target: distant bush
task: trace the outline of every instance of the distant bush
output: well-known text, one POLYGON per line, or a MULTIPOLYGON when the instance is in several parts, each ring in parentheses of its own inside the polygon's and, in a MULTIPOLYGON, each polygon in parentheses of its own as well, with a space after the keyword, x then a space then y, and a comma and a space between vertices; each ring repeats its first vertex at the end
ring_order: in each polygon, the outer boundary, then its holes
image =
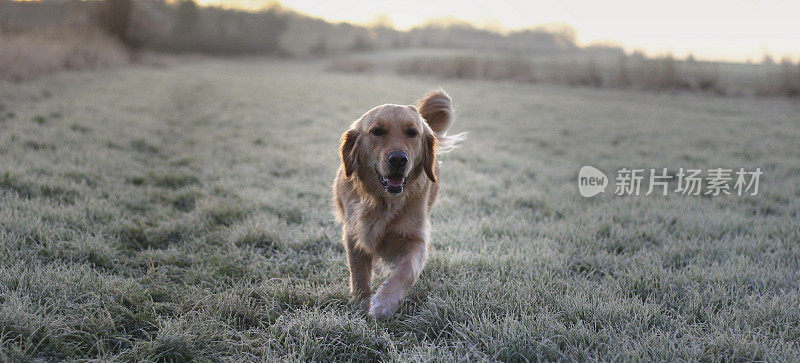
POLYGON ((375 45, 363 34, 359 34, 355 36, 352 44, 350 46, 348 50, 358 52, 362 51, 366 51, 375 49, 375 45))
POLYGON ((187 53, 200 53, 220 55, 257 54, 283 54, 280 44, 280 38, 287 26, 288 18, 281 8, 273 6, 257 12, 250 12, 210 7, 199 7, 193 0, 183 0, 175 5, 158 0, 137 1, 133 17, 131 31, 133 37, 145 47, 161 51, 187 53))
POLYGON ((353 72, 370 72, 380 69, 390 69, 399 74, 416 74, 446 78, 469 79, 508 80, 522 82, 544 82, 580 86, 642 89, 660 91, 688 91, 707 92, 720 95, 735 94, 800 97, 800 63, 796 64, 786 57, 779 65, 754 65, 755 73, 747 73, 744 65, 701 62, 690 56, 683 60, 676 59, 672 56, 648 57, 641 53, 636 52, 630 55, 623 54, 616 56, 610 53, 598 59, 587 55, 558 56, 543 60, 516 54, 501 56, 417 56, 381 64, 357 59, 337 60, 331 65, 330 70, 353 72), (722 74, 720 67, 732 68, 722 74))
POLYGON ((781 80, 779 93, 784 95, 797 97, 800 96, 800 62, 796 65, 793 64, 790 58, 787 57, 782 60, 781 65, 780 78, 781 80))
POLYGON ((535 81, 534 68, 533 63, 518 55, 512 55, 484 65, 484 77, 492 79, 506 79, 520 81, 535 81))
POLYGON ((461 56, 462 57, 434 58, 416 57, 406 61, 402 61, 397 64, 395 69, 398 73, 405 74, 420 74, 433 75, 448 78, 483 78, 484 74, 487 70, 485 61, 475 57, 461 56))
POLYGON ((76 1, 0 2, 0 30, 15 33, 30 32, 38 30, 55 28, 70 32, 74 29, 94 28, 102 30, 131 49, 147 48, 160 51, 232 55, 243 54, 279 54, 283 52, 280 46, 280 38, 287 26, 288 13, 278 6, 271 6, 256 12, 250 12, 211 7, 199 7, 193 0, 183 0, 179 2, 168 2, 164 0, 104 0, 100 1, 76 1))
MULTIPOLYGON (((123 34, 121 28, 115 24, 118 19, 104 18, 104 22, 98 24, 95 14, 102 14, 105 9, 97 2, 58 1, 46 2, 18 2, 0 1, 0 80, 9 81, 21 81, 35 78, 41 75, 63 70, 77 70, 103 68, 130 62, 129 52, 115 36, 123 34), (113 26, 116 30, 110 31, 113 26)), ((124 0, 112 0, 117 4, 124 0)))
POLYGON ((127 63, 130 59, 127 50, 118 42, 99 31, 90 29, 64 31, 57 29, 28 32, 20 34, 2 34, 0 44, 0 80, 20 81, 35 78, 42 75, 62 70, 77 70, 103 68, 127 63))
POLYGON ((131 46, 138 46, 133 41, 129 34, 129 30, 131 23, 131 17, 134 6, 133 0, 103 0, 102 5, 97 12, 97 18, 98 22, 103 28, 107 32, 125 44, 131 46))
POLYGON ((394 68, 397 73, 406 74, 420 74, 433 75, 448 78, 471 79, 493 79, 497 80, 506 79, 525 81, 534 81, 532 63, 520 57, 511 57, 500 59, 481 58, 468 56, 460 56, 458 57, 416 57, 398 62, 394 68))
POLYGON ((478 28, 468 22, 452 18, 442 18, 438 19, 430 19, 427 23, 407 31, 406 38, 414 45, 458 48, 481 49, 489 49, 503 51, 534 51, 541 54, 552 54, 576 49, 577 34, 574 28, 564 24, 557 24, 515 31, 505 34, 491 30, 478 28))
POLYGON ((313 46, 309 49, 309 53, 312 55, 317 56, 323 56, 328 54, 329 52, 329 48, 328 43, 324 37, 320 37, 319 41, 313 46))

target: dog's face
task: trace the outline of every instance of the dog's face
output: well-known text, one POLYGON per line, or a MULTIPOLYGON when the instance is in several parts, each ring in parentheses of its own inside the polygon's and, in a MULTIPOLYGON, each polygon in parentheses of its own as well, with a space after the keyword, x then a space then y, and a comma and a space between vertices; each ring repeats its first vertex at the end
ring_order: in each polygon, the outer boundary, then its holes
POLYGON ((355 172, 359 173, 362 181, 378 183, 387 194, 395 195, 402 193, 408 180, 417 176, 424 172, 431 181, 436 182, 433 166, 435 159, 436 137, 430 128, 413 106, 383 105, 370 110, 352 125, 351 129, 343 134, 340 149, 346 176, 349 177, 355 172))

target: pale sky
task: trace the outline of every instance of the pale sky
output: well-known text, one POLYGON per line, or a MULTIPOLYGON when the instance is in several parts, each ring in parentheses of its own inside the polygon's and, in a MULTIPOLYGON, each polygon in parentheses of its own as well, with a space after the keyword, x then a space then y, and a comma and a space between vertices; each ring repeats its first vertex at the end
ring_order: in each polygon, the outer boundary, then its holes
MULTIPOLYGON (((577 30, 580 44, 609 41, 619 44, 627 50, 642 50, 651 55, 671 53, 680 58, 690 53, 701 59, 741 61, 747 60, 760 61, 766 51, 778 60, 786 54, 797 60, 800 56, 800 0, 675 0, 669 1, 625 0, 542 0, 536 1, 514 0, 444 0, 440 1, 424 0, 392 1, 384 0, 281 0, 280 4, 303 13, 333 21, 344 21, 367 24, 381 15, 387 15, 398 29, 408 29, 428 19, 447 16, 463 19, 478 24, 500 24, 508 30, 560 22, 572 25, 577 30)), ((261 0, 200 0, 199 4, 222 4, 239 7, 256 7, 265 2, 261 0)))

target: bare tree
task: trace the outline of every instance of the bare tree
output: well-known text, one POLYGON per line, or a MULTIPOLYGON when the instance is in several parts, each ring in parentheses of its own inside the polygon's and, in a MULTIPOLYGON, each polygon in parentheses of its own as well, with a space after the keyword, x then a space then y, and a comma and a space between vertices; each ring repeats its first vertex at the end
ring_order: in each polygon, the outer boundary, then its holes
POLYGON ((129 46, 138 46, 129 35, 128 31, 130 26, 130 21, 133 8, 133 4, 132 0, 104 0, 99 12, 99 22, 104 27, 107 32, 124 43, 129 46))

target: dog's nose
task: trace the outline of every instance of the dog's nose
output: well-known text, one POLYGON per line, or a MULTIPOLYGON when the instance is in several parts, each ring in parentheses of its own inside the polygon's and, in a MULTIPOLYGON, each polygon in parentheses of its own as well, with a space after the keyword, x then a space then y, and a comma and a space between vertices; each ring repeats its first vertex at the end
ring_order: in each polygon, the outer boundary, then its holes
POLYGON ((388 159, 390 166, 400 168, 398 167, 403 167, 407 164, 408 160, 408 155, 404 152, 398 151, 394 151, 389 154, 388 159))

